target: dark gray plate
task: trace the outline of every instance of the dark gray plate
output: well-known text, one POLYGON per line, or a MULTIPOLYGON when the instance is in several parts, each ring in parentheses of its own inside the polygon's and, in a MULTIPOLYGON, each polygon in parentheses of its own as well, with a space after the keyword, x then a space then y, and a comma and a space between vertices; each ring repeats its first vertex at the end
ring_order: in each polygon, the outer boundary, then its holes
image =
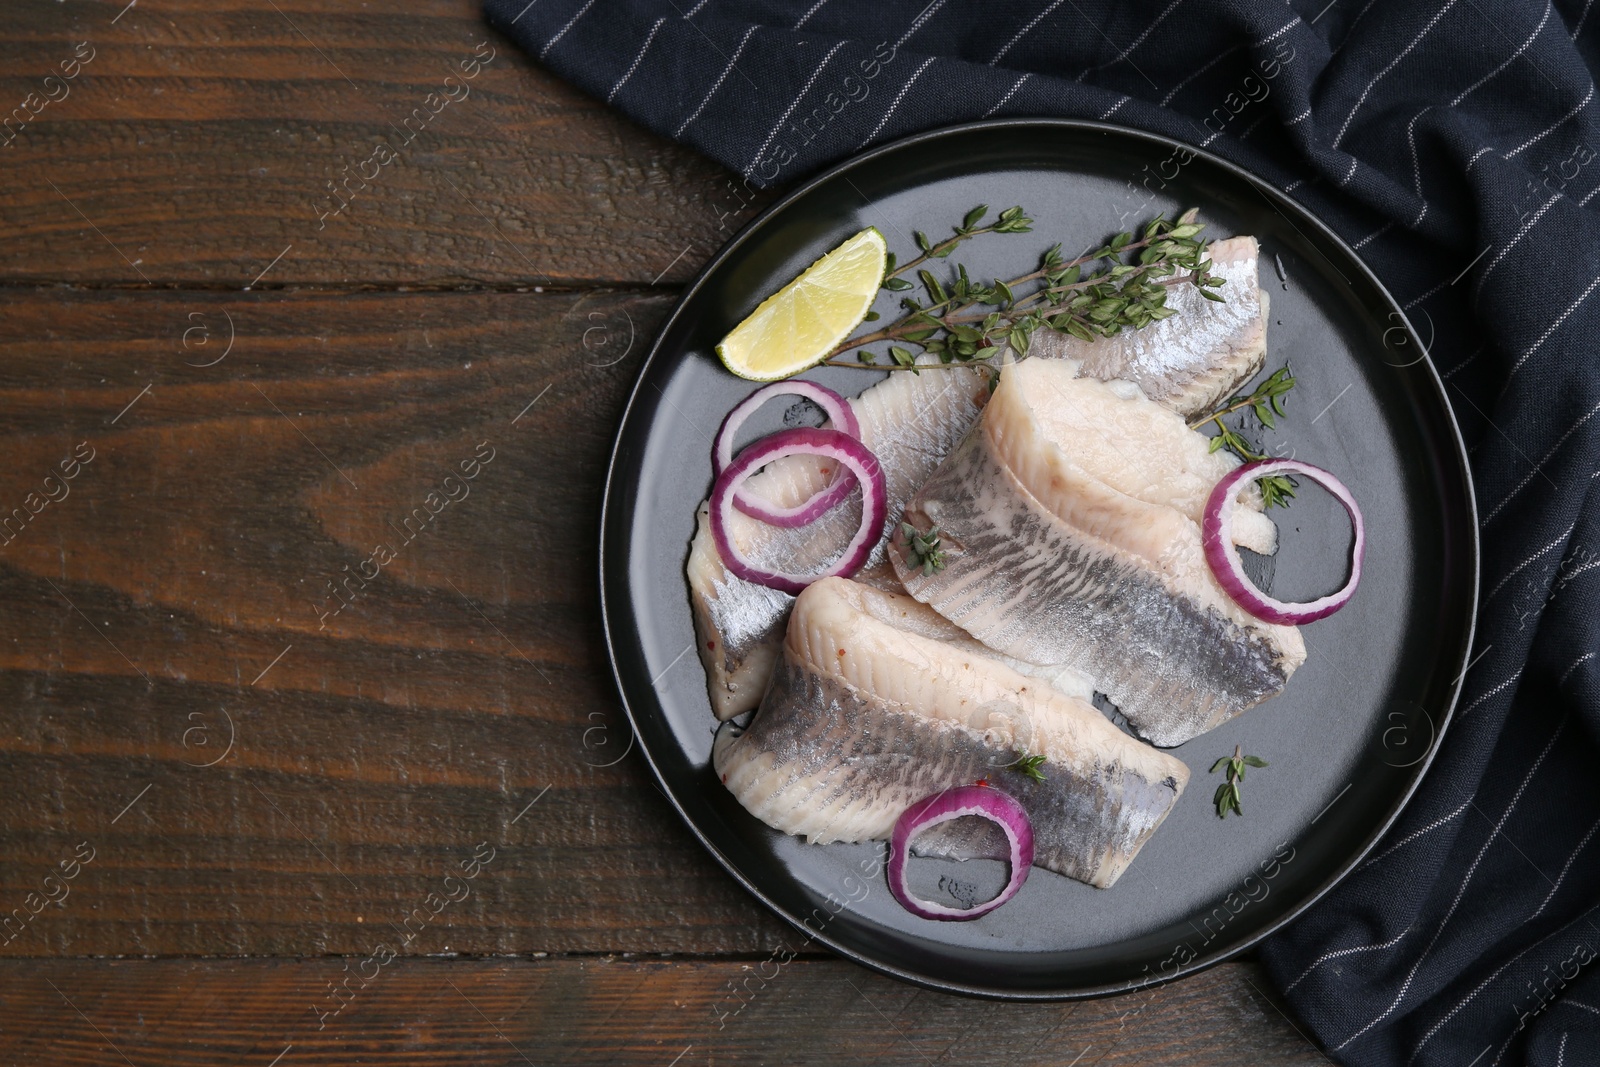
MULTIPOLYGON (((1450 717, 1472 637, 1477 595, 1476 519, 1466 456, 1438 377, 1397 305, 1344 242, 1294 202, 1231 164, 1155 136, 1085 121, 1018 120, 967 125, 919 136, 863 154, 794 191, 738 234, 692 283, 648 358, 619 430, 602 519, 602 600, 613 666, 641 746, 668 797, 713 855, 762 902, 833 949, 874 969, 939 989, 1010 998, 1058 998, 1110 993, 1189 972, 1242 950, 1297 915, 1359 862, 1412 794, 1450 717), (1193 772, 1187 793, 1120 882, 1103 892, 1036 868, 1015 900, 976 922, 940 923, 913 918, 892 900, 877 869, 884 844, 814 847, 773 831, 743 811, 708 769, 713 727, 682 571, 696 506, 709 490, 711 438, 725 412, 754 387, 722 369, 711 349, 753 306, 842 239, 872 224, 905 259, 916 228, 940 236, 974 204, 1022 205, 1036 221, 1034 234, 981 237, 958 255, 978 275, 1022 273, 1056 239, 1071 253, 1155 215, 1198 205, 1209 236, 1252 233, 1263 243, 1262 284, 1272 299, 1267 370, 1290 362, 1300 383, 1290 397, 1290 415, 1265 444, 1340 473, 1362 503, 1369 530, 1366 576, 1346 610, 1303 629, 1310 656, 1282 696, 1173 751, 1193 772), (1216 818, 1210 765, 1238 743, 1271 762, 1244 785, 1245 818, 1216 818)), ((1309 488, 1278 521, 1285 535, 1272 587, 1281 598, 1308 598, 1342 580, 1349 526, 1321 490, 1309 488)), ((852 395, 877 379, 869 373, 835 368, 808 376, 852 395)), ((990 873, 977 861, 941 872, 959 882, 981 883, 990 873)), ((942 874, 931 859, 924 873, 931 890, 942 874)), ((888 315, 898 302, 884 293, 877 310, 888 315)))

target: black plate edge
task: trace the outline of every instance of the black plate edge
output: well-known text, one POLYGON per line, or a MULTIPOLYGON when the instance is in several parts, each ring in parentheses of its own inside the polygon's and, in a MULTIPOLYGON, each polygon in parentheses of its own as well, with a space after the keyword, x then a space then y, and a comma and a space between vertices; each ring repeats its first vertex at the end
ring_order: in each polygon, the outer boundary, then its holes
MULTIPOLYGON (((723 245, 686 286, 645 357, 620 418, 606 474, 599 525, 598 570, 601 618, 613 681, 635 737, 641 736, 638 716, 628 698, 614 636, 614 612, 607 594, 607 530, 612 517, 614 485, 623 447, 623 430, 634 410, 661 345, 704 282, 762 224, 817 187, 869 161, 911 145, 981 129, 1068 129, 1134 138, 1169 151, 1181 149, 1237 177, 1259 193, 1294 229, 1303 223, 1344 253, 1383 299, 1400 315, 1410 342, 1422 352, 1430 386, 1444 411, 1465 476, 1462 493, 1471 521, 1471 605, 1460 660, 1466 668, 1475 639, 1481 598, 1481 543, 1477 504, 1464 437, 1438 371, 1406 313, 1366 263, 1339 235, 1299 203, 1244 168, 1196 146, 1145 131, 1094 120, 1042 117, 987 120, 944 126, 905 137, 853 155, 804 182, 760 212, 723 245)), ((734 880, 801 935, 870 970, 931 990, 983 999, 1038 1002, 1090 999, 1139 991, 1187 977, 1239 955, 1294 922, 1358 866, 1387 833, 1416 792, 1438 752, 1453 721, 1465 680, 1465 669, 1453 682, 1444 715, 1436 730, 1433 745, 1418 765, 1412 781, 1378 827, 1347 862, 1288 913, 1242 940, 1148 980, 1059 991, 1020 991, 942 982, 868 958, 788 914, 730 862, 690 818, 646 745, 638 745, 664 796, 695 837, 734 880)))

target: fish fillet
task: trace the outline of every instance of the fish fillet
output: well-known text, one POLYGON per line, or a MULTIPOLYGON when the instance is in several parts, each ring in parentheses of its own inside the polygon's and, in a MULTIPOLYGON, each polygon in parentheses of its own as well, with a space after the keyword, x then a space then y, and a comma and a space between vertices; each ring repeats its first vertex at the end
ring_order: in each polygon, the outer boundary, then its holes
POLYGON ((1166 305, 1179 313, 1138 330, 1124 330, 1113 337, 1085 341, 1054 330, 1037 330, 1029 346, 1030 355, 1079 360, 1083 375, 1102 380, 1129 380, 1138 385, 1148 397, 1190 418, 1211 412, 1242 383, 1259 372, 1265 357, 1269 298, 1258 282, 1259 245, 1254 237, 1240 236, 1212 242, 1208 248, 1213 274, 1226 280, 1217 291, 1224 302, 1208 301, 1194 285, 1182 284, 1171 287, 1166 305))
MULTIPOLYGON (((723 721, 757 706, 776 659, 793 596, 739 578, 727 571, 710 533, 708 504, 702 503, 687 568, 698 646, 707 672, 713 712, 723 721)), ((964 368, 891 374, 852 401, 864 444, 876 454, 884 472, 888 505, 886 529, 898 522, 905 503, 976 422, 989 393, 986 372, 964 368)), ((819 570, 837 556, 861 521, 860 493, 809 526, 791 529, 777 528, 737 513, 728 532, 742 551, 757 562, 782 563, 787 570, 819 570)), ((798 455, 769 465, 745 483, 747 490, 791 507, 824 486, 834 473, 830 463, 798 455)), ((856 580, 897 590, 899 586, 879 544, 856 580)))
MULTIPOLYGON (((710 532, 707 506, 702 503, 686 569, 700 656, 706 671, 712 710, 723 721, 756 706, 776 661, 792 596, 735 577, 725 569, 710 532)), ((852 401, 865 444, 878 456, 885 470, 890 530, 898 522, 905 502, 975 424, 987 395, 987 374, 976 370, 943 368, 913 374, 893 372, 852 401)), ((1246 304, 1238 318, 1254 320, 1258 351, 1243 359, 1251 329, 1219 328, 1229 320, 1214 310, 1225 306, 1191 294, 1192 286, 1177 286, 1168 301, 1180 314, 1105 343, 1125 345, 1129 337, 1159 330, 1180 355, 1173 361, 1184 382, 1148 375, 1141 385, 1166 391, 1169 403, 1193 403, 1193 383, 1203 381, 1225 396, 1259 369, 1264 349, 1264 308, 1255 279, 1255 239, 1243 236, 1211 245, 1216 272, 1229 279, 1224 298, 1246 304), (1172 324, 1193 325, 1193 336, 1172 324)), ((753 559, 817 568, 850 539, 861 514, 857 499, 808 527, 790 531, 772 527, 740 514, 734 520, 731 537, 753 559)), ((798 455, 773 464, 746 482, 746 490, 788 507, 803 501, 833 477, 831 464, 798 455)), ((1097 378, 1135 373, 1113 359, 1069 348, 1054 331, 1040 330, 1029 350, 1036 357, 1090 356, 1097 378)), ((1248 549, 1270 554, 1275 543, 1276 527, 1240 510, 1237 540, 1248 549)), ((855 579, 893 591, 901 588, 879 549, 855 579)), ((1246 502, 1258 512, 1261 502, 1246 495, 1246 502)))
MULTIPOLYGON (((978 426, 911 500, 906 518, 920 530, 939 526, 945 566, 930 574, 906 560, 904 540, 896 537, 889 555, 906 590, 991 647, 1029 663, 1071 666, 1089 674, 1141 736, 1160 746, 1178 745, 1280 691, 1306 654, 1297 628, 1263 623, 1242 610, 1218 585, 1203 556, 1200 528, 1165 486, 1132 487, 1143 496, 1118 489, 1078 462, 1080 437, 1059 398, 1075 389, 1070 367, 1053 361, 1029 360, 1007 369, 978 426)), ((1091 448, 1080 458, 1111 481, 1133 478, 1128 470, 1109 470, 1091 448)))
POLYGON ((1094 706, 1018 673, 978 650, 923 636, 902 599, 845 579, 824 579, 808 587, 795 602, 771 685, 748 729, 724 725, 713 748, 713 766, 727 787, 752 814, 774 828, 819 843, 886 839, 904 808, 929 795, 982 778, 1016 797, 1028 812, 1035 836, 1035 864, 1104 889, 1113 884, 1175 804, 1189 777, 1186 765, 1119 732, 1094 706), (1042 783, 1009 768, 1021 750, 1046 757, 1042 783))

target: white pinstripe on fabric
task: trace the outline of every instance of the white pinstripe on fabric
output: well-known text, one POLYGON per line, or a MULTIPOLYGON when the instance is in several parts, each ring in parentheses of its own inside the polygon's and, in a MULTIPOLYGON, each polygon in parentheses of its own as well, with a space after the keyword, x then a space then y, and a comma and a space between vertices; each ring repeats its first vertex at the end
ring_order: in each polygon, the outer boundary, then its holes
POLYGON ((834 55, 846 44, 847 40, 839 40, 830 50, 812 72, 798 94, 784 112, 745 167, 744 172, 747 177, 780 131, 802 101, 834 55))
POLYGON ((793 29, 797 30, 801 29, 812 16, 826 4, 830 0, 817 0, 801 17, 795 24, 793 29))
POLYGON ((1596 277, 1583 292, 1546 330, 1533 345, 1517 361, 1507 376, 1507 381, 1518 372, 1527 361, 1566 320, 1594 291, 1600 284, 1600 277, 1596 277))
POLYGON ((1600 186, 1597 187, 1578 201, 1579 208, 1587 206, 1588 202, 1596 196, 1596 194, 1600 194, 1600 186))
POLYGON ((1023 74, 1004 96, 984 114, 985 118, 990 117, 1012 99, 1025 82, 1032 76, 1031 71, 1023 74))
POLYGON ((1463 708, 1460 713, 1460 718, 1465 718, 1468 714, 1486 701, 1495 696, 1517 682, 1523 672, 1521 667, 1508 678, 1481 695, 1463 708))
POLYGON ((1483 285, 1487 278, 1512 249, 1527 235, 1543 216, 1560 198, 1560 194, 1556 194, 1539 209, 1519 230, 1512 240, 1490 262, 1481 273, 1475 287, 1475 292, 1481 291, 1483 285))
POLYGON ((1536 918, 1548 905, 1569 873, 1576 856, 1581 852, 1600 829, 1600 822, 1596 822, 1579 842, 1567 859, 1558 877, 1544 900, 1529 919, 1536 918))
POLYGON ((1557 1003, 1565 1006, 1590 1012, 1595 1014, 1600 1015, 1600 1008, 1572 1000, 1569 998, 1564 998, 1557 1003))
POLYGON ((1376 84, 1399 64, 1455 5, 1456 0, 1450 0, 1447 4, 1437 12, 1433 16, 1415 38, 1370 81, 1350 110, 1338 134, 1332 142, 1331 147, 1337 149, 1355 116, 1376 84))
POLYGON ((539 53, 540 58, 544 57, 553 47, 594 4, 596 0, 587 0, 573 16, 541 49, 539 53))
POLYGON ((1377 863, 1391 854, 1447 824, 1463 813, 1471 803, 1470 799, 1451 813, 1408 835, 1380 853, 1364 862, 1358 870, 1362 870, 1377 863))
POLYGON ((1488 595, 1485 599, 1485 603, 1494 598, 1508 582, 1529 565, 1564 543, 1574 530, 1577 524, 1575 519, 1572 524, 1557 538, 1525 560, 1506 574, 1488 595))
POLYGON ((1052 2, 1047 6, 1027 24, 988 61, 987 65, 994 66, 1029 32, 1041 21, 1057 8, 1064 0, 1052 0, 1052 2))
POLYGON ((1318 958, 1298 977, 1283 989, 1285 995, 1290 991, 1322 964, 1332 960, 1363 952, 1386 949, 1392 947, 1409 934, 1414 929, 1409 927, 1394 938, 1384 943, 1350 948, 1329 952, 1318 958))
POLYGON ((1341 188, 1349 183, 1352 179, 1357 169, 1358 163, 1358 159, 1352 155, 1350 161, 1350 167, 1346 174, 1340 183, 1341 188))
POLYGON ((1267 44, 1283 34, 1293 27, 1301 22, 1301 18, 1297 15, 1295 19, 1286 24, 1278 30, 1256 42, 1257 47, 1267 44))
MULTIPOLYGON (((1537 940, 1531 940, 1529 944, 1494 971, 1438 1021, 1424 1036, 1413 1051, 1409 1062, 1413 1061, 1435 1034, 1502 973, 1524 955, 1542 944, 1537 940)), ((1524 926, 1538 917, 1553 898, 1570 871, 1572 863, 1600 827, 1600 823, 1595 823, 1569 856, 1561 872, 1541 905, 1518 926, 1524 926)))
POLYGON ((1570 39, 1575 41, 1582 29, 1583 25, 1586 20, 1593 2, 1593 0, 1586 0, 1585 5, 1575 26, 1570 39))
POLYGON ((1470 866, 1453 901, 1429 943, 1414 963, 1394 1000, 1390 1006, 1331 1050, 1340 1051, 1362 1036, 1394 1012, 1409 991, 1417 973, 1425 962, 1457 909, 1479 865, 1519 803, 1522 795, 1565 729, 1567 719, 1564 717, 1549 741, 1525 777, 1496 825, 1470 866))
MULTIPOLYGON (((1454 109, 1468 96, 1500 74, 1518 58, 1523 55, 1543 30, 1553 11, 1553 0, 1547 0, 1547 6, 1539 22, 1531 34, 1508 58, 1451 100, 1448 106, 1454 109)), ((1408 123, 1407 138, 1411 153, 1415 190, 1418 196, 1422 196, 1419 160, 1414 137, 1414 125, 1426 112, 1433 109, 1434 105, 1428 105, 1416 114, 1408 123)), ((1492 150, 1485 148, 1480 153, 1492 150)))
POLYGON ((902 46, 945 5, 946 0, 935 0, 935 2, 924 8, 914 20, 911 25, 896 43, 896 49, 902 46))
POLYGON ((1574 578, 1582 574, 1593 570, 1600 566, 1600 560, 1592 560, 1573 569, 1562 576, 1562 589, 1574 578))
POLYGON ((1484 155, 1488 154, 1494 150, 1489 147, 1484 147, 1474 154, 1469 161, 1464 171, 1469 173, 1476 161, 1484 155))
POLYGON ((700 0, 686 13, 681 17, 686 21, 691 19, 711 1, 709 0, 700 0))
POLYGON ((934 60, 935 56, 928 56, 907 81, 883 115, 877 125, 864 141, 863 145, 871 142, 882 130, 896 110, 911 87, 921 75, 934 60))
POLYGON ((1391 221, 1386 223, 1378 229, 1353 244, 1351 248, 1359 249, 1393 228, 1395 222, 1391 221))
POLYGON ((733 71, 739 58, 758 26, 752 25, 747 30, 724 71, 719 76, 702 101, 674 132, 674 138, 681 136, 685 129, 694 122, 708 105, 726 79, 733 71))
POLYGON ((1130 56, 1171 13, 1175 9, 1181 4, 1184 0, 1172 0, 1169 4, 1144 30, 1134 41, 1111 60, 1093 67, 1086 68, 1077 75, 1075 80, 1081 82, 1091 72, 1112 66, 1130 56))
POLYGON ((1482 521, 1484 526, 1499 514, 1510 500, 1514 498, 1527 485, 1543 466, 1566 441, 1574 433, 1591 419, 1600 409, 1600 405, 1596 405, 1570 427, 1524 478, 1490 514, 1482 521))
POLYGON ((1312 108, 1308 107, 1305 111, 1286 122, 1285 126, 1292 126, 1297 124, 1307 118, 1312 114, 1312 108))
POLYGON ((1102 122, 1114 114, 1132 98, 1127 97, 1123 97, 1117 101, 1100 117, 1102 122))
POLYGON ((1594 96, 1595 86, 1591 83, 1583 99, 1570 111, 1549 128, 1536 135, 1503 157, 1508 160, 1518 155, 1559 128, 1578 114, 1587 106, 1594 96))
POLYGON ((1570 1032, 1563 1031, 1561 1041, 1558 1050, 1558 1059, 1556 1063, 1556 1067, 1564 1067, 1564 1059, 1567 1042, 1570 1032))
POLYGON ((1566 682, 1579 666, 1596 656, 1596 652, 1591 651, 1581 656, 1570 665, 1558 682, 1558 688, 1565 685, 1566 682))
POLYGON ((606 98, 607 104, 611 103, 614 98, 623 86, 631 77, 639 66, 657 34, 666 21, 666 17, 661 17, 656 20, 642 47, 627 70, 611 89, 606 98))
POLYGON ((1224 59, 1243 48, 1244 44, 1238 44, 1225 50, 1206 63, 1201 66, 1173 87, 1160 102, 1160 106, 1166 107, 1179 91, 1224 59))

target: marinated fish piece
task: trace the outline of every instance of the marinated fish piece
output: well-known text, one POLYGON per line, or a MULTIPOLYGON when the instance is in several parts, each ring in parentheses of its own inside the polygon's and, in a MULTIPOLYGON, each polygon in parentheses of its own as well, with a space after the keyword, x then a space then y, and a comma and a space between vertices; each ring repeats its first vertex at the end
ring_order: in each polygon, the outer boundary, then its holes
MULTIPOLYGON (((1053 441, 1069 442, 1072 461, 1112 488, 1149 503, 1168 505, 1200 524, 1212 489, 1242 462, 1229 451, 1211 451, 1211 438, 1190 428, 1184 418, 1148 399, 1138 387, 1128 382, 1105 382, 1054 371, 1045 375, 1023 371, 1028 387, 1042 390, 1032 406, 1045 435, 1053 441)), ((1245 509, 1235 512, 1234 543, 1263 555, 1277 551, 1277 525, 1263 513, 1264 503, 1258 486, 1252 479, 1239 497, 1245 509)))
POLYGON ((1035 864, 1104 889, 1113 884, 1175 804, 1189 777, 1185 764, 1122 733, 1091 705, 1018 673, 975 649, 955 647, 906 625, 903 600, 845 579, 827 578, 811 585, 797 598, 769 690, 748 728, 723 725, 711 757, 717 774, 743 806, 766 824, 816 843, 887 839, 901 813, 913 803, 941 790, 983 779, 1015 796, 1028 812, 1035 836, 1035 864), (1045 757, 1042 783, 1009 768, 1021 750, 1045 757))
MULTIPOLYGON (((1076 436, 1055 436, 1075 423, 1053 410, 1071 379, 1071 368, 1057 361, 1029 360, 1007 369, 978 426, 912 499, 905 517, 919 531, 939 527, 943 566, 931 573, 907 559, 904 538, 896 535, 889 556, 906 590, 992 648, 1030 663, 1066 665, 1087 672, 1143 738, 1164 747, 1180 744, 1280 691, 1306 654, 1297 628, 1263 623, 1244 611, 1220 588, 1204 558, 1199 525, 1149 486, 1139 496, 1118 490, 1080 465, 1076 436)), ((1082 459, 1112 476, 1089 448, 1082 459)))
MULTIPOLYGON (((702 503, 686 569, 699 649, 707 674, 712 710, 723 721, 758 705, 782 641, 787 613, 795 597, 739 578, 727 571, 710 533, 708 505, 702 503)), ((888 506, 886 528, 897 522, 907 500, 974 425, 989 394, 987 373, 978 370, 956 369, 919 374, 893 373, 852 401, 864 444, 876 454, 884 471, 888 506)), ((820 570, 850 539, 861 519, 860 498, 859 494, 808 526, 790 529, 774 527, 739 512, 728 530, 742 552, 757 563, 782 563, 790 570, 820 570)), ((746 490, 788 507, 798 504, 826 485, 834 475, 833 464, 817 457, 793 456, 771 464, 745 483, 746 490)), ((894 590, 900 589, 880 543, 855 579, 894 590)))
POLYGON ((1190 418, 1206 414, 1260 370, 1265 357, 1269 298, 1258 282, 1259 245, 1254 237, 1239 236, 1213 242, 1208 247, 1213 273, 1227 283, 1216 291, 1224 302, 1207 300, 1193 284, 1172 285, 1165 305, 1179 313, 1137 330, 1124 330, 1113 337, 1087 341, 1050 329, 1036 331, 1029 346, 1030 355, 1079 360, 1083 375, 1102 380, 1128 380, 1137 384, 1148 397, 1190 418))

